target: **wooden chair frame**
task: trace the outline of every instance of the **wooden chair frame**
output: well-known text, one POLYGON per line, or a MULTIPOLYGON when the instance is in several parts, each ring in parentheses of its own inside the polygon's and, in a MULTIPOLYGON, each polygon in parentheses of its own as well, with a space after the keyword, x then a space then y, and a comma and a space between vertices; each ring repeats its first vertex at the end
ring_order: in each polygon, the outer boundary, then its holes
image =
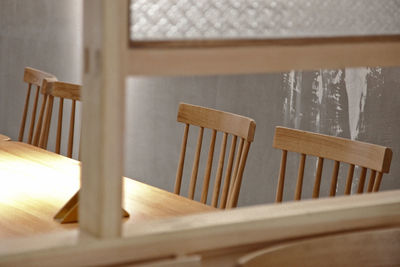
POLYGON ((224 182, 219 208, 232 208, 237 206, 240 189, 244 170, 251 143, 254 139, 256 124, 252 119, 231 113, 184 103, 180 103, 178 111, 177 121, 185 124, 184 135, 182 141, 181 152, 176 177, 174 193, 180 194, 189 128, 189 125, 194 125, 200 127, 189 188, 188 197, 194 199, 200 156, 201 153, 204 128, 212 129, 212 135, 210 143, 208 158, 204 176, 203 185, 201 196, 201 202, 207 204, 207 199, 211 173, 217 132, 223 133, 218 163, 211 204, 213 207, 217 207, 221 186, 228 135, 232 136, 228 161, 226 169, 224 182), (238 138, 240 138, 239 146, 235 157, 235 152, 238 138), (236 158, 234 166, 234 158, 236 158))
POLYGON ((41 130, 39 145, 42 148, 47 149, 48 140, 53 109, 54 98, 58 97, 60 101, 59 103, 58 118, 55 151, 58 154, 60 154, 61 141, 62 127, 63 115, 64 99, 70 99, 72 102, 70 118, 70 124, 68 141, 68 145, 67 156, 72 158, 73 147, 74 137, 76 105, 76 101, 80 101, 81 97, 81 85, 57 81, 53 79, 46 79, 46 77, 43 81, 42 91, 44 98, 44 103, 48 101, 47 105, 44 125, 41 130))
POLYGON ((29 67, 24 68, 24 75, 23 80, 28 84, 28 88, 26 96, 24 108, 21 123, 19 134, 18 141, 23 141, 25 129, 29 107, 31 91, 33 86, 36 86, 36 90, 32 110, 27 141, 28 144, 39 145, 39 141, 43 120, 47 97, 41 89, 44 79, 49 78, 47 79, 57 80, 57 78, 52 74, 44 72, 40 70, 29 67), (42 92, 42 102, 35 130, 36 116, 39 99, 39 93, 42 92))
POLYGON ((345 190, 346 195, 350 195, 355 166, 360 166, 361 170, 357 193, 361 193, 364 191, 367 169, 370 169, 370 174, 367 192, 378 192, 383 174, 389 172, 392 155, 392 152, 390 148, 358 141, 293 129, 282 127, 276 127, 274 136, 273 147, 282 150, 282 155, 276 194, 276 202, 282 202, 287 158, 288 151, 300 153, 300 157, 297 181, 294 199, 299 201, 301 197, 304 174, 306 155, 318 157, 317 167, 312 198, 318 198, 319 196, 324 158, 334 160, 334 166, 331 179, 330 196, 335 196, 336 192, 340 162, 349 164, 345 190))

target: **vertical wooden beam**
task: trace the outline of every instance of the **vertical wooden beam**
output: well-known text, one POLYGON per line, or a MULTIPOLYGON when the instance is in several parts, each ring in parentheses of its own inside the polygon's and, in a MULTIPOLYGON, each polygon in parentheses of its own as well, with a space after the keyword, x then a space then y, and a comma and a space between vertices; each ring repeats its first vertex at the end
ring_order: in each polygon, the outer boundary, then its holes
POLYGON ((127 0, 114 1, 104 0, 100 1, 94 0, 88 0, 84 2, 84 50, 85 54, 82 99, 82 174, 79 215, 80 229, 84 236, 88 234, 100 238, 113 238, 121 236, 121 213, 123 157, 124 102, 124 65, 121 61, 123 50, 121 49, 127 34, 127 0))

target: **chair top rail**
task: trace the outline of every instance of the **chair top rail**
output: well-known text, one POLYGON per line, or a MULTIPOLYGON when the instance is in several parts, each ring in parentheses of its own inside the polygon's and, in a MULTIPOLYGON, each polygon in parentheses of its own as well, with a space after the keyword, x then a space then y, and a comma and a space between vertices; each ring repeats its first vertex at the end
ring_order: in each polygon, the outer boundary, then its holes
POLYGON ((206 128, 216 129, 217 131, 226 132, 243 138, 250 142, 252 142, 254 138, 256 124, 254 120, 250 118, 231 113, 189 104, 184 103, 180 103, 178 111, 177 121, 206 128))
POLYGON ((43 81, 43 85, 42 89, 44 93, 57 97, 75 100, 80 101, 81 99, 81 90, 82 86, 77 84, 62 82, 56 80, 45 78, 43 81))
POLYGON ((52 74, 36 69, 29 67, 25 67, 24 72, 24 79, 23 77, 24 82, 36 85, 37 86, 42 86, 42 83, 45 78, 51 78, 57 80, 57 78, 52 74))
POLYGON ((390 148, 378 145, 331 136, 299 130, 282 127, 276 127, 274 136, 273 147, 276 148, 299 153, 302 153, 315 156, 348 163, 372 169, 381 172, 387 173, 389 172, 392 155, 392 151, 390 148))

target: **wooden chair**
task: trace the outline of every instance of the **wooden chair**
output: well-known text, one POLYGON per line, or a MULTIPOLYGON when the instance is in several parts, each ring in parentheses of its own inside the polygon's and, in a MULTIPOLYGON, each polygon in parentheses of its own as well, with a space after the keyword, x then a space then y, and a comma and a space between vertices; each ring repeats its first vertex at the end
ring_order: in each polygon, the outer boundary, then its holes
POLYGON ((31 117, 29 126, 29 130, 26 142, 33 145, 38 146, 39 140, 43 119, 44 112, 47 99, 47 96, 42 92, 42 102, 39 114, 39 117, 37 121, 36 130, 35 129, 36 117, 39 99, 39 94, 42 90, 41 89, 42 84, 44 78, 49 78, 53 80, 57 80, 57 78, 52 74, 44 72, 43 71, 28 67, 24 68, 24 82, 28 84, 28 88, 26 96, 23 114, 19 134, 18 141, 22 142, 24 138, 24 135, 27 118, 29 107, 32 87, 36 87, 35 96, 34 95, 33 106, 31 112, 31 117))
POLYGON ((298 172, 297 182, 294 199, 299 201, 301 197, 306 156, 307 155, 318 157, 317 168, 312 198, 319 198, 321 180, 324 158, 334 160, 334 166, 331 181, 330 192, 330 196, 335 196, 337 184, 340 162, 349 164, 346 184, 344 194, 350 195, 355 165, 361 167, 361 171, 359 181, 357 193, 363 193, 368 168, 370 173, 367 192, 374 192, 378 191, 381 183, 383 173, 388 173, 391 164, 392 152, 390 148, 377 145, 330 136, 276 126, 273 147, 282 150, 281 164, 277 188, 276 202, 281 202, 283 193, 287 156, 288 151, 300 153, 300 160, 298 172))
POLYGON ((44 79, 42 88, 46 99, 48 96, 48 101, 46 109, 46 113, 43 127, 41 131, 39 145, 42 148, 47 149, 48 140, 50 129, 51 120, 53 109, 54 98, 58 97, 60 101, 59 102, 58 120, 56 137, 55 152, 60 154, 61 140, 62 127, 63 115, 64 99, 68 99, 72 100, 72 105, 71 109, 69 133, 68 146, 67 156, 72 158, 73 147, 74 137, 75 121, 76 101, 80 101, 81 93, 81 87, 80 85, 62 82, 51 79, 44 79))
POLYGON ((180 103, 177 117, 177 121, 185 124, 184 134, 182 142, 181 151, 177 172, 174 193, 180 194, 183 170, 189 129, 189 125, 199 126, 199 132, 189 188, 188 196, 191 200, 194 198, 202 144, 204 128, 208 128, 212 130, 212 135, 208 153, 208 158, 205 171, 201 196, 201 202, 206 205, 212 167, 216 137, 218 131, 223 133, 218 164, 214 186, 211 205, 217 208, 222 178, 227 141, 230 134, 232 138, 222 193, 219 206, 221 209, 236 207, 240 190, 241 183, 244 170, 250 145, 254 138, 256 124, 253 119, 230 113, 184 103, 180 103), (235 155, 236 147, 238 138, 240 139, 239 146, 235 155), (236 158, 234 166, 234 158, 236 158))
POLYGON ((339 234, 323 237, 307 239, 302 241, 294 241, 286 244, 278 245, 247 254, 239 259, 237 266, 246 267, 281 266, 305 266, 309 267, 326 266, 400 266, 400 228, 391 228, 393 229, 376 230, 339 234))

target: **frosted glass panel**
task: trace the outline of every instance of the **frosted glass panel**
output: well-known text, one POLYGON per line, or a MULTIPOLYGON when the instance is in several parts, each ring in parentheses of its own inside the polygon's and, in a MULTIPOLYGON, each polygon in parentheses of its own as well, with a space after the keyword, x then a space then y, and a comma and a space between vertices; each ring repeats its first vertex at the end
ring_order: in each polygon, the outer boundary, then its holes
POLYGON ((130 37, 132 41, 204 40, 257 39, 303 37, 383 35, 400 34, 400 0, 263 0, 131 0, 130 7, 130 37))

